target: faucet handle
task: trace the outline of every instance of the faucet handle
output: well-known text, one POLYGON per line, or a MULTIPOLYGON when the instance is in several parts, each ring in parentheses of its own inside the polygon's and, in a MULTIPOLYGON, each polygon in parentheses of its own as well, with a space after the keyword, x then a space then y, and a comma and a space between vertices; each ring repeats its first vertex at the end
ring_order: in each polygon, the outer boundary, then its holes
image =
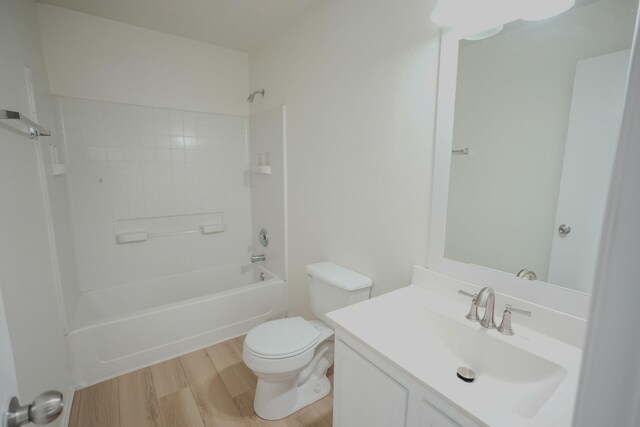
POLYGON ((531 312, 525 310, 514 308, 509 304, 506 304, 501 323, 500 324, 497 329, 502 334, 510 336, 514 335, 514 332, 511 326, 511 316, 512 312, 516 312, 516 313, 524 315, 531 318, 531 312))
POLYGON ((479 317, 477 311, 478 306, 477 308, 476 300, 477 294, 473 294, 465 291, 463 290, 458 290, 458 294, 464 295, 472 298, 472 303, 468 314, 465 316, 468 320, 476 322, 479 321, 479 317))
POLYGON ((527 311, 525 310, 512 307, 510 304, 506 304, 505 307, 505 311, 509 310, 507 311, 518 313, 524 315, 528 317, 531 317, 531 311, 527 311))
POLYGON ((470 293, 466 291, 462 290, 458 290, 458 294, 470 297, 475 299, 476 296, 477 298, 477 294, 470 293))

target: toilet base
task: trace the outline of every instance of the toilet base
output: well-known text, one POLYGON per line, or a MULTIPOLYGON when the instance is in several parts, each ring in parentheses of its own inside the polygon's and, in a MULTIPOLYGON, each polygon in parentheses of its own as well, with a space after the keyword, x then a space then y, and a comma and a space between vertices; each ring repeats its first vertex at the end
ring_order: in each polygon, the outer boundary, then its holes
POLYGON ((254 402, 254 411, 260 418, 271 421, 282 419, 315 402, 323 398, 329 394, 331 390, 331 385, 327 376, 320 378, 312 378, 304 384, 298 387, 293 387, 281 394, 274 393, 274 386, 279 389, 282 389, 283 383, 273 384, 259 379, 256 390, 256 398, 254 402), (266 399, 259 399, 259 396, 269 396, 272 398, 266 399), (294 402, 292 406, 290 402, 294 402))
POLYGON ((316 348, 314 357, 302 370, 293 372, 288 375, 276 374, 259 374, 254 403, 254 411, 261 418, 268 420, 279 420, 325 397, 331 390, 331 384, 326 374, 329 367, 333 364, 334 348, 332 339, 323 342, 316 348))

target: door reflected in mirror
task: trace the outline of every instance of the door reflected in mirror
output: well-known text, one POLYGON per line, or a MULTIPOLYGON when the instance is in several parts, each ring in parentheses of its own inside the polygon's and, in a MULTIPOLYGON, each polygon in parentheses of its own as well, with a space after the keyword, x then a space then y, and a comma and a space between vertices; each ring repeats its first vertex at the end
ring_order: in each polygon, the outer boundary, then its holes
POLYGON ((609 186, 622 116, 630 52, 635 24, 637 0, 578 1, 573 9, 557 17, 542 21, 518 21, 507 25, 499 35, 479 41, 460 41, 444 254, 445 258, 495 269, 516 275, 523 270, 524 280, 535 277, 541 281, 586 293, 591 291, 609 186))

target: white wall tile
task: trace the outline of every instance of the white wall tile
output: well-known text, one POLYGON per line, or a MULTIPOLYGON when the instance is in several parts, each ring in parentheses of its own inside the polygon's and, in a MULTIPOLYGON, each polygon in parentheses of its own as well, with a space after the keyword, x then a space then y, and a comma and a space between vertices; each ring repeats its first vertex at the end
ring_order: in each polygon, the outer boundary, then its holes
POLYGON ((61 97, 61 124, 71 166, 70 176, 79 280, 81 288, 87 290, 234 263, 246 262, 251 236, 250 193, 243 180, 248 167, 246 118, 75 99, 61 97), (228 227, 224 234, 203 236, 198 234, 170 238, 152 239, 146 242, 128 245, 115 244, 116 223, 118 219, 207 212, 223 211, 228 227))
POLYGON ((79 115, 84 114, 85 108, 83 101, 79 99, 71 98, 61 98, 62 113, 65 115, 75 114, 79 115))
POLYGON ((87 151, 88 155, 88 160, 91 160, 102 161, 106 160, 106 149, 103 147, 89 147, 87 151))
POLYGON ((122 148, 118 147, 108 147, 107 150, 107 160, 112 161, 120 161, 124 159, 124 151, 122 148))
POLYGON ((169 136, 167 135, 156 135, 155 138, 155 144, 156 148, 170 148, 171 146, 171 140, 169 136))
POLYGON ((177 122, 173 121, 169 123, 169 134, 174 136, 177 135, 183 135, 183 126, 181 122, 177 122))
POLYGON ((88 115, 103 116, 102 104, 98 101, 88 100, 83 101, 84 107, 84 113, 88 115))

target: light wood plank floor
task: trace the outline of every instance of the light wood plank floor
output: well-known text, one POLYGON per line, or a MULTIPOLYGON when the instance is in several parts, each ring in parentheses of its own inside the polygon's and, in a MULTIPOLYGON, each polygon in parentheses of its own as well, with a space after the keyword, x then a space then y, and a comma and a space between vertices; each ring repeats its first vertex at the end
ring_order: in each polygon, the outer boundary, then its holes
MULTIPOLYGON (((72 406, 69 427, 216 427, 225 426, 330 427, 332 423, 332 394, 282 420, 276 421, 265 421, 256 416, 252 410, 257 378, 242 362, 243 336, 234 339, 76 391, 72 406)), ((333 383, 333 374, 329 376, 333 383)))

